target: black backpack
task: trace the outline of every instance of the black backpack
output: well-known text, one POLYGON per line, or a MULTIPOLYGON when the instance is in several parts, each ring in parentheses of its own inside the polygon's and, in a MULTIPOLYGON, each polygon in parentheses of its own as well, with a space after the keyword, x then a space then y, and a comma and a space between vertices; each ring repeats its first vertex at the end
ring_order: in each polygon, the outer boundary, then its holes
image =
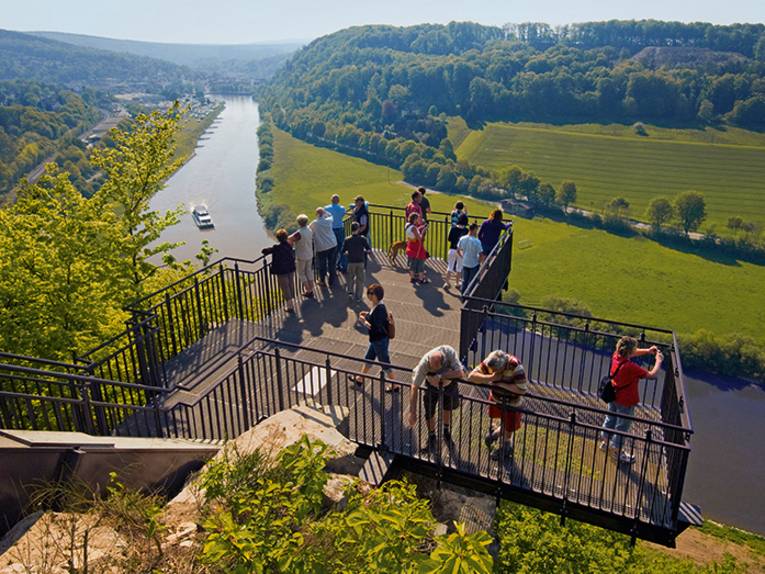
POLYGON ((612 381, 617 375, 619 371, 626 361, 620 363, 612 375, 610 374, 601 378, 598 390, 598 395, 602 401, 608 404, 614 401, 616 397, 616 391, 612 383, 612 381))

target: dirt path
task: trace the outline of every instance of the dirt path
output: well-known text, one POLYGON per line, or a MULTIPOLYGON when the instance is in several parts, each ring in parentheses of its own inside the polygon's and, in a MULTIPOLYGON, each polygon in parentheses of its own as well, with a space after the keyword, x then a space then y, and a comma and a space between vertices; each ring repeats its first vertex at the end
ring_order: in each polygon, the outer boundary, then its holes
POLYGON ((754 574, 765 574, 765 558, 759 556, 745 545, 739 544, 710 535, 691 527, 677 538, 677 548, 673 549, 650 543, 644 543, 647 547, 667 553, 673 557, 688 559, 700 565, 707 565, 714 562, 721 562, 727 553, 735 558, 737 563, 744 571, 754 574))

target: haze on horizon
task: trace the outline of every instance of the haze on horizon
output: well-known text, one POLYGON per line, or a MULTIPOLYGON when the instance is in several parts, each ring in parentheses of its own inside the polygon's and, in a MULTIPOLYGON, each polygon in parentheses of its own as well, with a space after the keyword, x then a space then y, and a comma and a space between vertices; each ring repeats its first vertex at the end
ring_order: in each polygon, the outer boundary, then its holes
POLYGON ((154 42, 226 44, 309 40, 353 25, 372 24, 409 25, 428 22, 473 21, 489 25, 499 25, 509 22, 539 21, 555 25, 577 22, 616 19, 644 19, 675 20, 687 22, 704 21, 720 24, 743 22, 759 23, 765 21, 765 2, 761 0, 730 0, 726 3, 689 0, 596 0, 574 4, 566 0, 541 0, 531 3, 514 0, 475 0, 469 4, 463 0, 389 0, 385 3, 342 0, 219 0, 215 2, 208 0, 66 0, 32 0, 25 2, 3 0, 0 28, 22 31, 56 31, 154 42))

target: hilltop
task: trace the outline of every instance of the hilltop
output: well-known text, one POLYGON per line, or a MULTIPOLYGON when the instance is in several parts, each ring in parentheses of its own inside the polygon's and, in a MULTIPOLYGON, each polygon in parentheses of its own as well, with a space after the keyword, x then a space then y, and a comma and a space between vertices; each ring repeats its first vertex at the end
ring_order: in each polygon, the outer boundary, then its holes
POLYGON ((34 36, 78 46, 159 59, 201 71, 222 73, 228 75, 247 75, 256 79, 269 78, 287 58, 303 44, 296 42, 236 44, 194 44, 149 42, 49 31, 28 32, 34 36))
POLYGON ((72 88, 96 88, 112 91, 123 89, 157 92, 167 85, 200 80, 199 74, 185 67, 158 59, 74 45, 50 39, 13 31, 0 30, 0 80, 24 79, 62 85, 72 88))

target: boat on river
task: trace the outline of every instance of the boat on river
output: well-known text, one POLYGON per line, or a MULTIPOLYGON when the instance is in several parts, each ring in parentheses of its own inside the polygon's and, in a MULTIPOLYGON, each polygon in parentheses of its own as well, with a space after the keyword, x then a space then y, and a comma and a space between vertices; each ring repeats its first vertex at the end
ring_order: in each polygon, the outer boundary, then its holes
POLYGON ((195 206, 192 211, 192 217, 197 226, 201 229, 211 228, 215 227, 211 217, 206 205, 201 204, 195 206))

